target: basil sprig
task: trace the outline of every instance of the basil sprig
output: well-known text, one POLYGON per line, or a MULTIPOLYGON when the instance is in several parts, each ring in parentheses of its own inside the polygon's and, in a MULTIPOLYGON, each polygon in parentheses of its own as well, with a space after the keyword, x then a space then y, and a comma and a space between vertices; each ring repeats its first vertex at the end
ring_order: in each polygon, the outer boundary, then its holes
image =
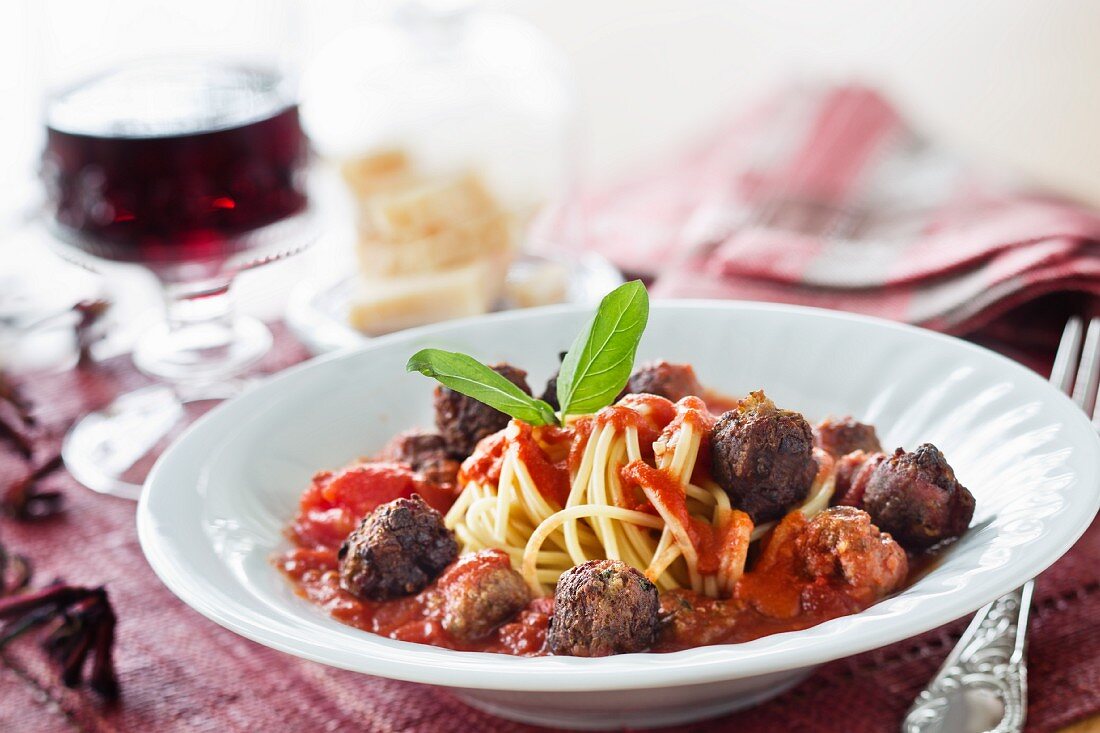
POLYGON ((406 366, 408 372, 418 372, 435 379, 448 388, 473 398, 505 414, 533 425, 552 425, 563 421, 566 415, 593 412, 612 403, 627 383, 632 370, 638 344, 648 319, 649 307, 647 291, 641 281, 632 281, 617 288, 604 297, 595 314, 575 340, 563 359, 557 382, 561 420, 546 401, 532 397, 497 372, 468 355, 436 349, 423 349, 412 356, 406 366))
POLYGON ((632 371, 637 348, 648 319, 649 307, 647 291, 641 281, 632 281, 617 288, 603 298, 595 315, 574 341, 562 362, 557 382, 557 392, 562 418, 570 414, 584 414, 593 412, 612 403, 627 383, 632 371))
POLYGON ((452 390, 471 397, 512 417, 534 425, 551 425, 556 423, 556 416, 551 405, 541 400, 532 397, 496 371, 465 354, 429 348, 419 351, 410 358, 406 366, 408 372, 416 371, 433 378, 452 390))

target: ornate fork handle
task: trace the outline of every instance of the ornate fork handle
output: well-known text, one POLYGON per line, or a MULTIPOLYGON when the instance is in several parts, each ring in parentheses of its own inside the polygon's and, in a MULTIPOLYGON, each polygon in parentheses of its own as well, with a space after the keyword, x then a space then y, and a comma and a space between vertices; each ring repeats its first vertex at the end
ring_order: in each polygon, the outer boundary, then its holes
POLYGON ((951 733, 945 727, 952 702, 968 695, 994 696, 1003 707, 1003 715, 996 725, 988 729, 990 733, 1018 733, 1023 730, 1027 697, 1026 642, 1027 620, 1034 584, 1029 580, 1024 586, 999 598, 979 611, 927 688, 922 691, 908 712, 902 726, 904 733, 951 733))

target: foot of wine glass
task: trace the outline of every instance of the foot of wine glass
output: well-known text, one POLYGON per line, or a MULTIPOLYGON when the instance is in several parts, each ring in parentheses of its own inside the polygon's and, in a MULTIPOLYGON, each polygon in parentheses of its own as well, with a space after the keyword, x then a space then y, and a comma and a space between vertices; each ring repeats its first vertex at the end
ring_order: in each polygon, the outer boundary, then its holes
POLYGON ((143 482, 160 452, 185 428, 216 402, 237 395, 248 383, 240 376, 270 349, 272 336, 261 321, 235 313, 228 280, 199 290, 166 284, 167 320, 139 339, 132 356, 137 369, 163 382, 122 395, 107 406, 82 418, 69 432, 61 451, 67 468, 78 481, 97 492, 137 500, 143 482))

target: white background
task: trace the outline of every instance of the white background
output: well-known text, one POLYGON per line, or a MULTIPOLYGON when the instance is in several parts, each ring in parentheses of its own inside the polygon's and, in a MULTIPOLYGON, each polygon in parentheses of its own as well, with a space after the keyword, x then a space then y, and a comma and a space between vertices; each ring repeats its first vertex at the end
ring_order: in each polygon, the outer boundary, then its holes
MULTIPOLYGON (((1071 194, 1100 205, 1100 3, 1083 0, 992 0, 960 2, 949 0, 838 0, 826 3, 767 0, 495 0, 482 5, 509 10, 532 21, 554 39, 574 65, 585 108, 583 154, 587 179, 597 182, 614 178, 685 142, 778 81, 793 78, 861 79, 880 84, 924 130, 930 131, 969 155, 1004 163, 1071 194)), ((28 0, 0 2, 0 160, 5 164, 0 186, 7 190, 27 172, 37 148, 31 61, 26 18, 28 0)), ((357 0, 325 0, 307 3, 310 46, 315 47, 350 22, 371 17, 386 3, 357 0)), ((73 0, 74 22, 95 23, 79 17, 88 4, 73 0)), ((10 206, 13 195, 6 193, 0 211, 10 206)))
MULTIPOLYGON (((865 81, 882 87, 916 125, 967 156, 1017 170, 1036 181, 1095 205, 1100 203, 1100 2, 1085 0, 836 0, 827 3, 769 0, 488 0, 481 5, 511 11, 538 26, 560 47, 573 66, 583 105, 582 174, 590 186, 610 181, 677 149, 777 84, 793 80, 865 81)), ((18 269, 34 256, 53 262, 43 246, 29 249, 16 240, 10 226, 38 193, 33 171, 40 144, 32 33, 28 17, 33 0, 0 0, 0 251, 0 282, 5 270, 18 269)), ((394 6, 394 0, 306 0, 305 51, 307 55, 352 23, 368 21, 394 6)), ((242 276, 238 293, 248 309, 273 315, 300 270, 285 263, 242 276)), ((96 4, 71 0, 71 21, 96 38, 96 4)), ((125 295, 150 303, 151 296, 126 287, 125 295)))

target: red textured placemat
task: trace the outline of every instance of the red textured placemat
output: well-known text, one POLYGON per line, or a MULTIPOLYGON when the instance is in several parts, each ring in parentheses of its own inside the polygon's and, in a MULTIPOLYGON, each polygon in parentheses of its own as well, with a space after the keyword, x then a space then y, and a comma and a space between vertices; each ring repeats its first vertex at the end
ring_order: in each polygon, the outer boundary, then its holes
MULTIPOLYGON (((133 504, 86 491, 61 471, 44 483, 65 493, 66 513, 34 524, 0 519, 0 540, 34 559, 40 583, 57 576, 86 585, 106 583, 119 616, 116 660, 124 691, 120 704, 106 709, 92 693, 62 688, 35 643, 22 639, 0 653, 0 731, 216 731, 220 733, 264 731, 489 731, 507 733, 537 729, 494 718, 467 707, 443 690, 343 672, 274 652, 224 630, 184 606, 161 585, 143 559, 136 537, 133 504)), ((792 691, 753 710, 673 730, 686 731, 894 731, 913 697, 932 675, 966 622, 960 621, 916 638, 828 665, 792 691)), ((1039 580, 1030 637, 1029 730, 1049 732, 1100 710, 1100 526, 1096 523, 1068 554, 1039 580)), ((46 455, 74 417, 109 400, 116 390, 133 387, 142 381, 124 359, 82 370, 34 378, 25 386, 52 438, 41 446, 39 455, 46 455)), ((280 331, 276 351, 263 367, 272 371, 306 357, 302 349, 280 331)), ((12 481, 24 470, 22 461, 5 445, 0 448, 0 482, 12 481)))

